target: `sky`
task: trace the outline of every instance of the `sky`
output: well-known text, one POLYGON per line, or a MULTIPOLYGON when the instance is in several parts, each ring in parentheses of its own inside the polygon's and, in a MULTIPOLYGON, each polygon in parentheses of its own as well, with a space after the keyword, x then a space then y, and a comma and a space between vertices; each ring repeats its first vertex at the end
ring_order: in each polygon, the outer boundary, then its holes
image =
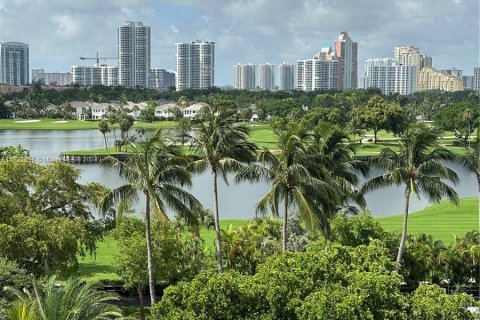
MULTIPOLYGON (((359 76, 362 77, 364 61, 369 58, 392 57, 395 45, 413 45, 420 48, 421 52, 433 56, 433 66, 438 69, 458 68, 463 70, 463 75, 472 75, 474 66, 479 66, 479 0, 215 0, 0 0, 0 42, 16 41, 28 43, 30 47, 30 68, 42 67, 47 72, 70 72, 70 66, 93 63, 81 61, 80 56, 94 57, 97 51, 103 56, 117 56, 117 27, 128 21, 140 21, 151 27, 151 67, 175 70, 175 43, 199 40, 216 42, 215 85, 231 85, 233 81, 232 66, 237 63, 270 63, 277 64, 311 58, 324 45, 333 45, 340 32, 347 31, 352 39, 358 43, 359 76)), ((108 64, 117 64, 116 60, 108 60, 108 64)))

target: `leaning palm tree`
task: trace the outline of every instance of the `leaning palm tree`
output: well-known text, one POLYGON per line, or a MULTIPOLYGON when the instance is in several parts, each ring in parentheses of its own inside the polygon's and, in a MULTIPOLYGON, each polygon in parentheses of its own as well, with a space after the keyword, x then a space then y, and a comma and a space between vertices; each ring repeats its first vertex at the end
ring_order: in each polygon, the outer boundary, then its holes
POLYGON ((206 105, 201 112, 203 118, 195 135, 189 135, 188 138, 191 144, 191 149, 195 159, 192 163, 192 169, 197 172, 205 171, 208 167, 212 173, 214 204, 214 215, 216 238, 217 264, 217 269, 219 273, 223 272, 223 262, 218 201, 218 189, 217 185, 219 175, 227 183, 227 173, 238 170, 242 166, 242 162, 247 162, 254 158, 254 154, 256 147, 254 144, 248 141, 248 128, 240 124, 234 122, 234 118, 235 110, 215 105, 206 105))
POLYGON ((447 184, 443 180, 455 183, 459 180, 456 173, 444 165, 443 161, 452 160, 454 157, 452 153, 438 144, 439 134, 437 130, 423 125, 408 128, 401 136, 399 143, 400 151, 396 152, 389 148, 383 149, 379 156, 374 159, 373 163, 385 170, 383 174, 370 179, 362 186, 363 192, 366 192, 394 185, 405 186, 404 193, 404 211, 402 233, 396 260, 396 270, 400 271, 407 235, 410 195, 424 196, 431 202, 438 202, 443 198, 447 198, 454 203, 458 203, 458 196, 454 189, 447 184))
POLYGON ((100 206, 102 212, 107 212, 114 204, 118 204, 117 221, 121 218, 121 214, 127 209, 132 207, 132 203, 138 200, 139 193, 144 194, 146 201, 145 210, 147 253, 147 263, 151 304, 155 303, 155 287, 151 231, 151 211, 156 219, 163 221, 168 221, 166 210, 168 206, 181 216, 189 213, 191 209, 201 206, 198 200, 181 187, 191 186, 191 174, 186 168, 187 162, 176 146, 167 143, 166 132, 159 129, 155 134, 144 137, 143 141, 136 143, 129 142, 129 155, 127 161, 122 161, 111 157, 104 159, 103 164, 118 171, 119 175, 126 179, 128 183, 114 189, 107 193, 101 201, 100 206))
POLYGON ((13 319, 34 320, 75 320, 86 319, 97 320, 118 319, 122 317, 120 309, 108 302, 119 299, 116 295, 97 290, 94 283, 84 283, 78 278, 69 278, 63 287, 58 288, 55 282, 57 277, 53 276, 47 280, 46 284, 42 286, 35 280, 33 280, 33 293, 27 292, 21 292, 16 289, 10 288, 6 289, 16 295, 18 299, 10 308, 10 313, 13 319))
POLYGON ((257 159, 258 163, 246 167, 240 170, 236 177, 236 181, 261 181, 271 183, 272 187, 256 205, 257 212, 265 213, 269 211, 275 216, 279 216, 279 207, 283 204, 282 245, 282 250, 286 252, 288 238, 287 227, 289 212, 295 206, 303 219, 311 229, 319 226, 326 230, 327 220, 322 209, 318 204, 323 203, 330 207, 332 202, 336 203, 337 197, 330 183, 319 180, 311 169, 316 166, 315 159, 309 152, 306 143, 309 136, 302 126, 290 123, 285 131, 277 132, 279 139, 278 149, 274 153, 266 148, 258 154, 257 159))

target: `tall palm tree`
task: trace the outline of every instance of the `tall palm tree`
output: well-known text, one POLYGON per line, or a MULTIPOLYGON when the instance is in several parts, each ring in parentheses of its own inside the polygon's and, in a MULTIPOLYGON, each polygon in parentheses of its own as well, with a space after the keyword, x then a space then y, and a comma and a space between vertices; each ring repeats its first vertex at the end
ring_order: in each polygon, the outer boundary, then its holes
POLYGON ((400 150, 396 152, 389 148, 385 148, 373 162, 385 170, 383 174, 370 179, 362 186, 363 192, 366 192, 394 185, 404 185, 404 212, 401 238, 396 260, 397 264, 396 269, 400 271, 407 235, 410 195, 414 194, 419 197, 424 196, 431 202, 438 202, 445 197, 454 203, 458 203, 458 196, 454 189, 441 179, 455 183, 459 180, 457 174, 441 162, 454 159, 453 154, 438 144, 439 134, 437 130, 423 125, 408 128, 401 136, 399 143, 400 150))
POLYGON ((103 134, 105 145, 105 149, 108 150, 107 140, 106 135, 106 133, 108 133, 111 131, 109 126, 108 121, 104 120, 101 120, 98 125, 98 127, 99 131, 103 134))
POLYGON ((10 310, 12 319, 33 320, 75 320, 86 319, 97 320, 118 319, 122 316, 118 307, 107 302, 114 300, 118 300, 118 296, 95 289, 95 284, 82 282, 79 278, 69 278, 63 287, 57 288, 55 282, 57 277, 53 276, 48 279, 45 286, 41 286, 37 281, 33 280, 33 293, 27 292, 21 292, 17 289, 7 288, 8 290, 16 295, 18 299, 12 306, 10 310))
POLYGON ((119 175, 127 179, 128 183, 108 192, 101 201, 101 212, 107 212, 115 202, 119 205, 117 220, 121 218, 121 214, 126 209, 131 208, 132 202, 137 201, 139 193, 145 194, 146 202, 145 210, 147 253, 147 262, 151 303, 155 303, 155 287, 151 231, 151 211, 153 216, 162 221, 169 221, 166 212, 167 207, 171 208, 181 216, 189 213, 191 209, 201 206, 198 200, 188 192, 181 188, 185 186, 191 186, 191 174, 186 168, 187 162, 175 145, 167 144, 166 131, 158 130, 155 134, 144 137, 143 141, 136 143, 129 142, 129 148, 131 152, 127 160, 123 161, 110 157, 104 160, 103 164, 118 171, 119 175))
POLYGON ((227 173, 238 170, 242 166, 242 162, 247 162, 254 158, 254 153, 257 147, 252 143, 248 141, 248 128, 243 125, 234 122, 234 118, 235 110, 217 104, 204 106, 201 113, 203 118, 195 135, 189 135, 188 138, 191 144, 191 149, 196 159, 192 164, 193 170, 199 172, 204 171, 209 168, 212 175, 214 202, 214 214, 216 238, 217 264, 217 268, 219 273, 223 272, 223 262, 218 201, 218 178, 220 175, 227 184, 227 173))
MULTIPOLYGON (((351 143, 347 133, 339 128, 333 125, 325 123, 321 124, 314 128, 312 135, 312 142, 308 147, 308 151, 313 158, 314 167, 309 169, 314 173, 316 177, 323 181, 329 181, 331 185, 338 197, 338 202, 332 201, 322 202, 316 202, 322 208, 324 213, 321 217, 328 218, 335 214, 338 210, 347 208, 357 210, 350 204, 355 203, 361 207, 365 207, 365 201, 363 195, 357 186, 358 182, 358 174, 366 175, 369 168, 366 162, 354 158, 355 151, 354 144, 351 143), (333 207, 328 207, 328 205, 333 205, 333 207)), ((329 227, 327 219, 323 224, 325 228, 324 231, 328 235, 329 227)))
MULTIPOLYGON (((476 140, 473 145, 467 148, 466 153, 461 159, 465 167, 470 171, 474 173, 477 179, 477 185, 479 193, 479 199, 480 197, 480 128, 478 128, 476 134, 476 140)), ((480 210, 479 213, 480 215, 480 210)))
POLYGON ((311 169, 315 167, 315 158, 310 155, 306 143, 309 136, 301 125, 290 123, 285 131, 276 132, 279 137, 278 151, 273 152, 265 149, 258 154, 257 158, 258 164, 253 164, 240 170, 236 177, 236 181, 262 181, 271 183, 272 187, 256 205, 256 211, 264 213, 270 211, 274 216, 279 216, 279 208, 283 200, 282 246, 282 250, 286 252, 288 239, 287 228, 289 211, 295 206, 310 228, 317 226, 325 227, 326 221, 321 208, 317 203, 328 203, 335 200, 337 196, 329 183, 319 180, 311 169))

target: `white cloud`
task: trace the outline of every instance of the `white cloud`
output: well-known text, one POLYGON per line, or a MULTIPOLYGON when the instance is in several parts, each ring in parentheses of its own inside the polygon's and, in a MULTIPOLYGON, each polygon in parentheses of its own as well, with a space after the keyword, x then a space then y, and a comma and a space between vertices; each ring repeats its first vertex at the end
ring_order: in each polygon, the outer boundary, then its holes
POLYGON ((55 15, 50 19, 55 25, 55 33, 59 36, 63 38, 68 38, 76 36, 80 31, 80 23, 70 16, 66 14, 60 15, 55 15))
POLYGON ((41 66, 48 70, 68 70, 71 65, 79 63, 78 56, 91 55, 98 51, 107 55, 116 53, 116 28, 127 20, 142 21, 152 29, 152 66, 171 69, 175 67, 174 43, 179 41, 208 40, 216 42, 216 65, 218 84, 231 83, 231 65, 240 62, 262 63, 269 62, 277 64, 285 60, 291 62, 310 57, 324 44, 332 45, 339 32, 347 30, 354 41, 359 41, 359 63, 361 67, 365 58, 393 56, 393 46, 399 44, 416 45, 424 52, 433 55, 435 66, 464 68, 464 74, 471 74, 478 59, 479 46, 478 39, 479 1, 443 0, 275 0, 62 0, 0 0, 0 41, 22 41, 30 44, 31 66, 41 66), (462 59, 458 59, 459 49, 462 53, 462 59))

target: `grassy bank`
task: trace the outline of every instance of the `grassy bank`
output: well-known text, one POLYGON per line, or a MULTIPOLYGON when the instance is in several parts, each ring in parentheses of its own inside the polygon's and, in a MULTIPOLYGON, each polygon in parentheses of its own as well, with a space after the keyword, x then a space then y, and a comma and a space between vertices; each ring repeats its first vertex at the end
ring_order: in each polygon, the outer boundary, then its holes
MULTIPOLYGON (((36 120, 26 119, 0 119, 0 130, 75 130, 94 129, 98 129, 98 121, 63 120, 55 119, 44 118, 36 120)), ((167 128, 172 128, 176 125, 174 121, 155 122, 151 123, 140 121, 136 121, 133 127, 142 127, 154 129, 162 127, 167 128)), ((117 124, 114 128, 118 128, 117 124)))
MULTIPOLYGON (((478 230, 479 226, 478 209, 478 199, 472 198, 463 198, 458 207, 446 201, 431 206, 410 215, 409 226, 409 234, 425 233, 433 235, 435 239, 441 240, 447 245, 453 242, 456 236, 462 236, 466 233, 473 230, 478 230)), ((98 243, 98 249, 96 258, 88 257, 80 261, 80 276, 89 281, 95 281, 103 279, 119 279, 112 267, 113 256, 117 249, 116 244, 112 236, 107 236, 103 242, 98 243)), ((381 225, 388 231, 401 231, 402 215, 396 215, 387 217, 377 218, 381 225)), ((214 230, 203 228, 200 234, 204 240, 205 247, 213 253, 215 249, 214 243, 215 235, 214 230)), ((221 222, 222 229, 226 229, 230 227, 237 228, 245 224, 248 220, 235 219, 237 220, 228 219, 221 222)))
MULTIPOLYGON (((112 280, 120 279, 114 271, 112 265, 114 255, 117 251, 116 242, 112 236, 107 236, 103 241, 98 243, 98 248, 96 257, 92 257, 88 256, 83 259, 80 258, 80 262, 79 275, 87 281, 112 280)), ((208 229, 206 228, 202 228, 201 233, 201 237, 203 238, 205 247, 213 253, 215 249, 214 238, 215 240, 215 233, 213 228, 208 229)), ((238 228, 247 222, 249 220, 233 219, 226 219, 221 221, 221 225, 222 229, 227 229, 231 226, 234 228, 238 228)))
MULTIPOLYGON (((422 233, 431 234, 436 240, 441 240, 447 245, 453 242, 456 236, 462 236, 470 231, 479 229, 479 201, 475 198, 465 198, 461 200, 459 205, 457 206, 448 201, 444 201, 430 206, 409 216, 409 223, 408 230, 409 234, 415 234, 422 233)), ((403 215, 396 215, 377 219, 387 231, 401 231, 403 215)))

